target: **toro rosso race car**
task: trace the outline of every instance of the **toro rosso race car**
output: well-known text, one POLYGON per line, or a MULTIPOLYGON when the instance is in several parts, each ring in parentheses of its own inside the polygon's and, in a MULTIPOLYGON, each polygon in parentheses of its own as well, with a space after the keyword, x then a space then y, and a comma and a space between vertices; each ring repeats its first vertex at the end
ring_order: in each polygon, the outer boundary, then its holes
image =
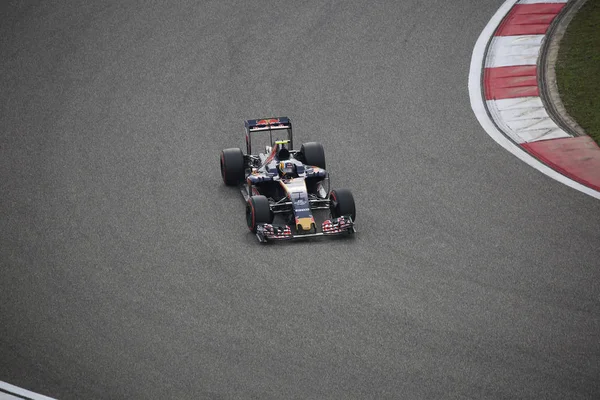
POLYGON ((230 186, 238 185, 246 202, 246 218, 248 227, 257 237, 260 242, 330 235, 354 234, 355 205, 352 193, 346 189, 329 190, 329 178, 326 168, 324 150, 321 144, 316 142, 304 143, 299 150, 294 150, 291 121, 287 117, 245 120, 246 154, 240 148, 230 148, 222 151, 220 157, 220 166, 223 182, 230 186), (325 214, 323 218, 315 219, 316 213, 325 214))

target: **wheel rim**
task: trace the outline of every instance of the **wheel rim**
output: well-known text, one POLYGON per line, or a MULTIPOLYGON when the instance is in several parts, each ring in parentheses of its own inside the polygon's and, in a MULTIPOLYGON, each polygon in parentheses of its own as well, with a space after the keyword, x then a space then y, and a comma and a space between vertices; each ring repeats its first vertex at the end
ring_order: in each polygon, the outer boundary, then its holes
POLYGON ((249 229, 254 232, 254 210, 251 203, 249 202, 246 209, 246 216, 247 224, 249 229))
POLYGON ((330 205, 330 209, 333 217, 339 217, 339 215, 336 196, 334 191, 333 190, 330 194, 330 201, 331 201, 330 205))

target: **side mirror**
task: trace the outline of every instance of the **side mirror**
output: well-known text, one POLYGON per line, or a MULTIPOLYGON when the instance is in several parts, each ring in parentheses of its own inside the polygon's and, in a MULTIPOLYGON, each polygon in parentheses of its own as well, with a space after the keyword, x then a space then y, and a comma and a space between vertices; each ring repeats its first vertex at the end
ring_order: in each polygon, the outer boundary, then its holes
POLYGON ((324 199, 328 197, 330 190, 330 182, 328 174, 326 177, 317 183, 316 188, 316 193, 319 198, 324 199))

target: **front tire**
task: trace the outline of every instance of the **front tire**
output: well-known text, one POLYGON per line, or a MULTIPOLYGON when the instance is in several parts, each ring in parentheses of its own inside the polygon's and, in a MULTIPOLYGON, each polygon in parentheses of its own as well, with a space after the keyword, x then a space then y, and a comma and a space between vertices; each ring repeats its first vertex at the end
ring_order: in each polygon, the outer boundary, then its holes
POLYGON ((268 199, 262 195, 251 196, 248 200, 246 210, 246 218, 248 227, 252 233, 256 233, 257 227, 259 224, 268 223, 272 223, 273 219, 273 213, 271 212, 268 199))
POLYGON ((332 217, 335 218, 342 216, 350 216, 354 222, 355 221, 356 215, 354 198, 350 190, 346 189, 337 189, 331 191, 330 196, 330 206, 332 217))
POLYGON ((245 169, 244 156, 241 149, 237 148, 224 149, 221 153, 220 160, 221 175, 224 183, 229 186, 235 186, 244 180, 245 176, 245 169))

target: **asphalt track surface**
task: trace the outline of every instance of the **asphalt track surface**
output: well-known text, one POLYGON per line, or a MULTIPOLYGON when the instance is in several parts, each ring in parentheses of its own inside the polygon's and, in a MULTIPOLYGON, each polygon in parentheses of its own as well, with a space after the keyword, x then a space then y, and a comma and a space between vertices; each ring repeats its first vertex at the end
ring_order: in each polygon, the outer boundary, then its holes
POLYGON ((538 173, 492 141, 476 121, 469 104, 467 82, 471 52, 478 35, 502 1, 268 1, 203 1, 199 2, 4 2, 0 14, 0 202, 0 380, 59 399, 190 398, 423 398, 597 398, 600 394, 600 248, 598 244, 600 202, 538 173), (246 228, 240 193, 221 184, 217 156, 222 148, 242 145, 243 119, 279 115, 292 117, 298 142, 318 140, 324 144, 333 186, 351 188, 358 204, 359 233, 352 239, 259 245, 246 228))

